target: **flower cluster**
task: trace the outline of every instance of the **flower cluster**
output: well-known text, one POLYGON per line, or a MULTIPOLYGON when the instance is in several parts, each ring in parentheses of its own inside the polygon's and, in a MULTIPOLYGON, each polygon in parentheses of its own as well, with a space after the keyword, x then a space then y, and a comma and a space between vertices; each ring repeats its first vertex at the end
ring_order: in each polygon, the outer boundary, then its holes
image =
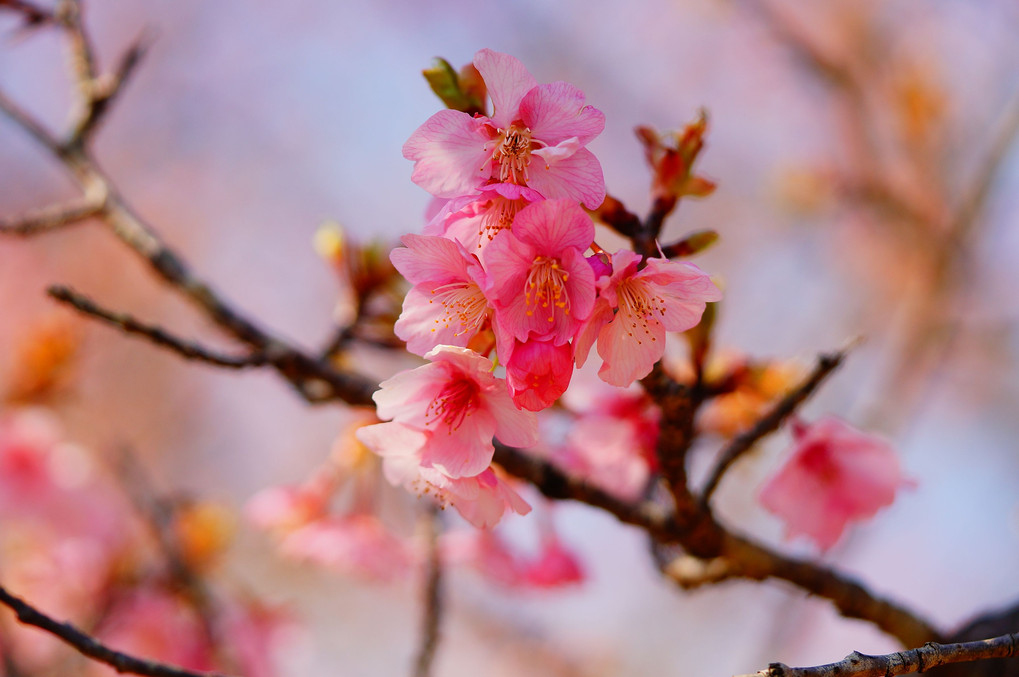
POLYGON ((412 179, 437 198, 423 235, 407 235, 390 260, 412 285, 394 330, 411 351, 433 362, 385 381, 375 397, 383 423, 360 430, 359 438, 384 459, 384 472, 391 482, 438 495, 479 527, 494 524, 507 509, 524 513, 528 508, 491 467, 494 435, 510 446, 530 446, 538 442, 535 413, 552 405, 567 389, 575 367, 584 363, 594 345, 603 361, 599 374, 606 383, 623 387, 648 374, 664 352, 666 331, 683 331, 697 325, 707 302, 720 300, 721 294, 705 273, 692 264, 642 256, 626 249, 609 254, 595 244, 595 227, 586 210, 600 206, 606 194, 600 163, 585 146, 604 129, 604 114, 589 105, 580 89, 563 82, 539 84, 516 58, 485 49, 476 54, 473 63, 494 106, 491 115, 444 110, 432 116, 405 143, 404 156, 415 162, 412 179), (495 364, 505 368, 504 378, 494 376, 495 364))

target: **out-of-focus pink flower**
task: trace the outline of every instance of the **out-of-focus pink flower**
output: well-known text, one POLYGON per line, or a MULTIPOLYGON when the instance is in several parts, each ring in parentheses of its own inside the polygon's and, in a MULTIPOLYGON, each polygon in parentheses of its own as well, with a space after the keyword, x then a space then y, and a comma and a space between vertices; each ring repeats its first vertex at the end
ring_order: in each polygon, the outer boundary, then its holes
MULTIPOLYGON (((206 638, 201 620, 190 606, 168 592, 142 587, 120 600, 112 607, 97 634, 100 640, 117 650, 140 657, 176 665, 190 670, 207 671, 214 669, 213 653, 206 638)), ((110 668, 90 663, 90 674, 101 675, 117 674, 110 668)))
POLYGON ((291 532, 281 541, 281 550, 284 555, 346 573, 357 575, 371 580, 386 581, 398 579, 409 572, 414 562, 414 554, 408 543, 392 534, 376 516, 368 514, 353 514, 340 517, 332 517, 312 522, 291 532))
POLYGON ((573 475, 587 480, 607 491, 624 499, 636 499, 645 487, 650 474, 650 467, 646 457, 637 446, 639 428, 631 421, 606 415, 583 416, 575 422, 567 436, 565 445, 554 455, 556 462, 573 475))
POLYGON ((594 226, 587 214, 575 203, 565 200, 545 200, 531 205, 520 211, 515 219, 511 233, 492 242, 485 251, 485 264, 489 277, 490 293, 502 331, 523 342, 531 338, 548 338, 560 345, 572 339, 589 315, 595 302, 595 275, 583 254, 594 240, 594 226))
POLYGON ((580 583, 584 580, 586 576, 580 561, 576 554, 567 549, 560 539, 554 535, 543 538, 541 551, 536 559, 528 564, 526 575, 527 584, 532 587, 543 588, 551 588, 580 583))
POLYGON ((599 354, 604 361, 598 375, 611 385, 626 386, 649 373, 656 362, 664 355, 666 331, 684 331, 698 325, 707 301, 719 301, 722 297, 721 292, 711 281, 708 275, 692 264, 661 259, 649 259, 643 269, 637 270, 642 258, 630 250, 619 250, 613 256, 613 274, 598 280, 600 294, 597 305, 578 340, 577 363, 583 365, 592 344, 597 340, 599 354))
POLYGON ((811 425, 793 422, 794 449, 788 462, 764 487, 760 495, 761 504, 785 522, 788 537, 802 534, 813 540, 823 549, 829 548, 837 542, 849 522, 871 518, 880 508, 891 504, 898 488, 912 483, 903 477, 895 452, 885 440, 854 429, 842 420, 832 417, 826 417, 811 425))
POLYGON ((320 476, 315 476, 311 481, 299 486, 283 486, 269 487, 260 491, 251 498, 245 507, 246 518, 259 528, 277 532, 287 532, 319 519, 325 515, 334 485, 330 482, 324 482, 320 476))
POLYGON ((584 146, 601 132, 604 126, 604 114, 585 103, 585 97, 578 88, 563 82, 539 85, 518 59, 485 48, 475 55, 474 64, 484 80, 493 103, 493 117, 473 116, 454 110, 444 110, 435 114, 414 132, 403 148, 404 157, 415 162, 412 180, 437 197, 452 198, 473 194, 484 185, 495 182, 526 185, 548 198, 564 198, 582 202, 592 210, 604 200, 605 188, 601 167, 596 158, 584 146))
POLYGON ((442 344, 464 347, 486 324, 493 310, 482 290, 485 274, 478 260, 467 252, 459 242, 436 236, 405 235, 402 240, 405 247, 392 250, 391 259, 395 267, 414 285, 405 298, 401 315, 394 327, 396 335, 406 341, 408 350, 422 356, 436 346, 442 344))
POLYGON ((239 671, 246 677, 273 677, 281 673, 276 664, 286 648, 287 642, 299 629, 296 621, 285 609, 273 608, 250 602, 229 604, 223 611, 223 635, 231 656, 236 660, 239 671))
POLYGON ((124 543, 133 532, 125 517, 130 510, 115 492, 111 492, 96 472, 87 451, 65 441, 59 421, 45 409, 19 409, 0 414, 0 518, 34 523, 54 532, 78 539, 93 539, 111 552, 124 543))
POLYGON ((470 533, 456 532, 450 534, 443 540, 444 556, 449 564, 472 567, 489 580, 506 587, 550 589, 578 583, 584 580, 585 574, 577 556, 565 546, 553 530, 542 535, 540 550, 536 556, 528 557, 523 553, 516 551, 494 531, 485 530, 470 533))
POLYGON ((540 411, 552 405, 568 388, 572 376, 574 364, 573 349, 571 344, 556 345, 553 341, 535 339, 522 343, 513 339, 513 348, 506 359, 507 383, 513 400, 518 406, 531 411, 540 411))
POLYGON ((433 363, 402 372, 383 382, 373 396, 379 418, 392 421, 363 427, 356 432, 358 439, 385 459, 414 455, 421 466, 439 472, 452 479, 479 475, 490 465, 494 452, 493 435, 511 446, 530 446, 537 443, 537 420, 533 413, 518 409, 510 397, 504 380, 492 376, 492 363, 486 358, 464 348, 443 345, 435 348, 424 357, 433 363))

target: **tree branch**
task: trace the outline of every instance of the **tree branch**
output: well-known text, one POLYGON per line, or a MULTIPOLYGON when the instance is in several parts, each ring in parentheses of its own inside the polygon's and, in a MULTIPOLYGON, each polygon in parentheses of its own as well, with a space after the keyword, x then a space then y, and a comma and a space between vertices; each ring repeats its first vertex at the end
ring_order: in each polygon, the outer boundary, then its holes
POLYGON ((51 231, 66 226, 77 224, 100 214, 105 204, 105 198, 99 199, 86 197, 69 203, 53 205, 28 212, 22 216, 6 220, 0 218, 0 235, 29 236, 51 231))
POLYGON ((442 564, 440 556, 439 539, 441 531, 441 519, 435 506, 430 506, 423 519, 426 524, 428 553, 425 573, 421 641, 414 666, 414 677, 429 677, 432 673, 432 667, 439 640, 439 630, 442 614, 443 601, 442 596, 442 564))
POLYGON ((745 675, 741 677, 887 677, 926 671, 937 666, 989 659, 1019 656, 1019 632, 985 640, 952 644, 940 644, 929 642, 918 648, 886 655, 875 656, 854 652, 841 661, 816 667, 792 668, 780 663, 773 663, 766 669, 752 675, 745 675))
POLYGON ((177 667, 142 659, 113 650, 69 623, 61 623, 46 615, 23 600, 11 594, 4 588, 0 586, 0 602, 13 610, 21 623, 39 628, 60 639, 81 653, 93 659, 111 666, 119 672, 154 677, 224 677, 218 673, 196 672, 177 667))
POLYGON ((722 452, 701 493, 700 499, 701 505, 707 505, 722 476, 737 459, 752 448, 759 440, 778 429, 782 424, 821 384, 844 361, 848 348, 837 352, 819 356, 817 364, 812 372, 802 384, 783 398, 765 415, 756 422, 751 428, 736 436, 722 452))
POLYGON ((83 314, 99 319, 118 328, 126 333, 141 336, 158 345, 167 348, 186 360, 199 361, 226 368, 239 369, 265 366, 270 361, 264 353, 256 353, 244 356, 226 356, 215 353, 195 342, 176 337, 160 327, 142 323, 129 315, 106 310, 88 298, 67 287, 53 286, 48 289, 49 296, 61 302, 68 304, 83 314))
POLYGON ((940 632, 916 614, 895 603, 874 594, 856 580, 816 563, 792 558, 775 552, 746 538, 726 533, 724 539, 721 555, 729 559, 742 578, 761 581, 772 578, 786 581, 810 593, 831 601, 843 617, 866 620, 900 641, 903 646, 916 646, 941 639, 940 632))

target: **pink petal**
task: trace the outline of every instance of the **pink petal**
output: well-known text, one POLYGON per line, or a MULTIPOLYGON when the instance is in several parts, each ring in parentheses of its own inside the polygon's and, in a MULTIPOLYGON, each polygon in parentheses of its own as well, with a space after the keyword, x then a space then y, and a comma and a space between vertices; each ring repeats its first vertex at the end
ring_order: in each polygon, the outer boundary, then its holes
POLYGON ((486 85, 493 104, 494 111, 491 122, 500 128, 506 128, 519 117, 518 109, 525 94, 538 83, 518 59, 510 55, 483 48, 474 55, 473 63, 480 73, 486 85))
POLYGON ((547 198, 563 198, 580 202, 590 209, 596 209, 604 200, 606 192, 604 178, 601 166, 595 155, 585 148, 580 148, 567 157, 556 157, 555 152, 548 149, 540 149, 532 153, 532 161, 528 169, 528 185, 547 198))
POLYGON ((415 131, 403 147, 404 157, 415 162, 411 180, 438 198, 455 198, 473 192, 489 178, 491 173, 490 162, 494 147, 489 145, 489 136, 484 119, 472 117, 462 112, 451 110, 442 110, 435 114, 415 131))
POLYGON ((604 298, 597 298, 591 315, 585 323, 574 342, 576 366, 579 369, 585 364, 589 353, 594 344, 601 330, 614 316, 614 310, 604 298))
POLYGON ((402 312, 394 327, 394 332, 399 338, 407 343, 407 351, 422 356, 440 344, 459 346, 464 347, 476 333, 465 331, 461 324, 444 321, 445 312, 441 305, 431 302, 430 296, 415 288, 410 290, 405 298, 402 312))
POLYGON ((387 422, 359 428, 355 433, 357 439, 374 452, 383 458, 383 472, 388 482, 396 486, 408 486, 419 476, 418 469, 420 465, 418 453, 427 441, 427 433, 396 422, 387 422))
MULTIPOLYGON (((592 311, 596 297, 595 274, 589 263, 579 249, 565 249, 560 259, 562 267, 569 272, 569 279, 565 282, 570 301, 570 314, 573 320, 578 323, 587 319, 592 311)), ((572 338, 575 331, 570 331, 570 338, 572 338)))
POLYGON ((372 396, 376 404, 378 416, 383 419, 394 419, 423 428, 424 411, 426 403, 434 399, 448 378, 448 368, 440 364, 430 364, 401 372, 381 383, 379 389, 372 396))
POLYGON ((453 429, 440 422, 430 431, 429 438, 422 451, 421 458, 422 465, 434 467, 449 478, 473 477, 485 470, 491 463, 494 452, 492 441, 495 425, 492 415, 482 408, 471 412, 465 416, 459 426, 453 429))
POLYGON ((427 281, 438 281, 445 282, 469 279, 467 269, 472 260, 462 246, 456 242, 443 237, 409 234, 402 237, 402 241, 405 247, 395 248, 390 255, 390 259, 396 269, 411 283, 418 284, 427 281))
POLYGON ((523 241, 532 245, 537 249, 537 253, 547 256, 559 257, 565 249, 576 248, 583 252, 590 246, 594 239, 594 225, 590 218, 574 201, 554 199, 537 202, 527 206, 518 213, 512 227, 513 233, 523 241))
POLYGON ((518 406, 534 412, 540 411, 552 405, 566 390, 570 382, 574 364, 572 347, 567 343, 556 345, 550 341, 533 340, 517 345, 511 361, 507 363, 507 380, 512 396, 512 401, 518 406))
POLYGON ((585 145, 603 131, 605 123, 604 114, 596 108, 585 105, 585 97, 582 90, 563 81, 535 86, 523 98, 520 103, 520 118, 531 131, 532 137, 553 146, 572 137, 577 137, 581 145, 585 145))
POLYGON ((492 375, 493 365, 489 359, 473 351, 465 348, 446 345, 439 345, 423 357, 437 364, 446 363, 459 370, 479 384, 484 389, 491 388, 496 380, 492 375))
POLYGON ((605 361, 598 373, 602 380, 612 385, 626 387, 650 373, 654 365, 664 354, 665 330, 661 323, 653 318, 636 318, 630 313, 618 312, 610 323, 603 328, 598 338, 598 353, 605 361))

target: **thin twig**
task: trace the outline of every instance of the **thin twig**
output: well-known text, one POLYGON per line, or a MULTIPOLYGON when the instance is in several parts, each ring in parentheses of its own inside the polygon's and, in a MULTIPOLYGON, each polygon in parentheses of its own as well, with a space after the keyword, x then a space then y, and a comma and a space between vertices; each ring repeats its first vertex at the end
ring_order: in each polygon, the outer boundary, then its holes
POLYGON ((32 137, 35 141, 43 146, 58 158, 63 157, 64 151, 56 137, 47 130, 30 114, 22 108, 2 91, 0 91, 0 111, 32 137))
POLYGON ((126 333, 141 336, 156 344, 169 349, 184 359, 205 362, 216 366, 234 369, 240 369, 265 366, 268 362, 267 355, 258 353, 241 356, 228 356, 215 353, 195 342, 179 338, 158 326, 145 324, 126 314, 114 312, 103 308, 87 297, 67 287, 53 286, 48 289, 49 296, 69 305, 86 315, 100 319, 118 328, 126 333))
POLYGON ((959 248, 975 225, 1004 163, 1019 136, 1019 96, 1015 96, 1007 108, 998 131, 991 142, 990 150, 975 174, 968 192, 958 208, 952 221, 945 246, 951 249, 959 248))
POLYGON ((0 0, 0 10, 6 10, 16 12, 22 14, 25 19, 25 26, 30 27, 53 22, 55 19, 51 12, 25 0, 0 0))
POLYGON ((731 465, 761 439, 779 428, 782 424, 820 385, 841 363, 846 355, 846 349, 831 354, 821 355, 813 371, 803 383, 784 397, 766 414, 759 419, 751 428, 736 436, 722 452, 701 493, 700 501, 703 505, 707 505, 720 480, 731 465))
POLYGON ((22 216, 7 220, 0 219, 0 235, 30 236, 54 230, 66 226, 78 224, 100 214, 104 206, 105 200, 84 198, 70 203, 58 204, 31 211, 22 216))
POLYGON ((437 509, 432 506, 422 518, 426 524, 428 556, 426 564, 421 635, 420 645, 414 665, 414 677, 429 677, 432 673, 432 667, 440 636, 439 632, 443 607, 442 563, 440 557, 439 538, 441 531, 441 519, 437 509))
POLYGON ((17 615, 19 622, 42 629, 60 639, 88 657, 111 666, 119 672, 154 677, 224 677, 218 673, 198 672, 143 659, 113 650, 69 623, 61 623, 46 615, 23 600, 13 595, 4 588, 0 586, 0 602, 13 610, 17 615))
POLYGON ((547 498, 555 500, 575 500, 605 510, 624 523, 637 526, 662 543, 679 543, 684 536, 679 526, 668 512, 654 503, 633 503, 617 497, 585 481, 564 473, 549 462, 522 451, 496 443, 494 461, 510 474, 531 484, 547 498))
POLYGON ((929 642, 916 649, 877 656, 854 652, 839 662, 814 667, 792 668, 780 663, 775 663, 753 675, 745 675, 741 677, 891 677, 898 675, 923 672, 942 665, 998 658, 1007 658, 1019 656, 1019 632, 985 640, 953 644, 941 644, 929 642))
POLYGON ((125 85, 147 52, 151 39, 149 33, 144 33, 136 39, 122 56, 113 74, 98 79, 90 93, 90 98, 86 101, 81 113, 72 126, 72 130, 65 144, 68 147, 77 147, 86 145, 116 98, 123 90, 125 85))
POLYGON ((206 641, 220 660, 220 664, 235 670, 238 666, 235 657, 222 640, 219 619, 221 615, 214 595, 204 580, 187 562, 181 551, 179 540, 175 533, 178 505, 171 499, 162 497, 132 449, 124 448, 116 456, 116 469, 122 488, 135 508, 149 527, 167 563, 169 574, 176 586, 183 591, 199 618, 206 641))

